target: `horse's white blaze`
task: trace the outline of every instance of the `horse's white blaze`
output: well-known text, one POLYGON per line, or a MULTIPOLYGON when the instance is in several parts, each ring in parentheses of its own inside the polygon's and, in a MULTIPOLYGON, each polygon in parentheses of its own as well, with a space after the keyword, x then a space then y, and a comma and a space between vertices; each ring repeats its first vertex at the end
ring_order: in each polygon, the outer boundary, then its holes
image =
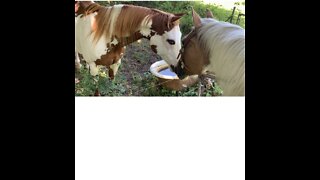
MULTIPOLYGON (((175 41, 175 45, 170 45, 167 41, 167 43, 172 51, 173 57, 175 57, 175 60, 177 61, 177 57, 181 48, 181 40, 182 32, 181 34, 180 29, 178 25, 176 26, 170 31, 166 33, 164 33, 168 36, 167 39, 170 39, 175 41)), ((176 62, 175 62, 174 66, 176 63, 178 62, 176 62)))
POLYGON ((152 20, 151 20, 147 23, 148 18, 149 20, 149 16, 146 16, 141 23, 140 33, 144 36, 146 37, 150 36, 151 32, 152 20))
POLYGON ((181 41, 180 43, 181 35, 183 34, 181 34, 179 26, 175 26, 174 28, 167 32, 165 30, 165 33, 161 36, 157 34, 156 34, 150 38, 150 45, 154 45, 156 46, 157 54, 159 54, 169 65, 173 65, 176 66, 178 62, 178 61, 177 57, 181 48, 181 41), (166 41, 169 39, 174 40, 176 44, 172 45, 170 44, 166 41))

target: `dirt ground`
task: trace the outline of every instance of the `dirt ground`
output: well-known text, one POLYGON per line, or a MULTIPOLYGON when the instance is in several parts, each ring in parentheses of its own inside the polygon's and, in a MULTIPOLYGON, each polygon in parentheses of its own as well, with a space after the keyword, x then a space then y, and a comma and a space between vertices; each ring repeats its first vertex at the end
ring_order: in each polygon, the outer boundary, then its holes
POLYGON ((151 65, 155 62, 161 60, 161 59, 162 58, 152 51, 150 47, 149 42, 147 39, 141 39, 141 41, 136 42, 129 44, 126 48, 122 62, 121 67, 118 73, 123 74, 125 75, 128 82, 127 86, 132 86, 133 84, 133 73, 138 73, 142 75, 143 73, 148 72, 151 65))

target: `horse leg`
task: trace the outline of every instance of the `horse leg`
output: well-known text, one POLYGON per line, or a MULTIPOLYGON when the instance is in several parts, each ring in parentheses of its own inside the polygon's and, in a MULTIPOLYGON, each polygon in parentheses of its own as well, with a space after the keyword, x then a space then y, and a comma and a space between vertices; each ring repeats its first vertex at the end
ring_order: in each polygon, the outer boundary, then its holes
POLYGON ((116 47, 110 55, 112 54, 112 59, 116 60, 116 62, 114 64, 110 65, 109 72, 109 77, 113 80, 115 76, 116 75, 120 65, 121 65, 121 58, 122 58, 124 53, 125 47, 117 46, 119 47, 116 47))
POLYGON ((99 67, 94 63, 96 62, 90 62, 89 64, 88 62, 90 69, 90 73, 93 77, 94 76, 98 75, 99 69, 99 67))
POLYGON ((111 78, 113 80, 115 76, 116 75, 120 65, 121 65, 121 59, 120 59, 114 64, 110 65, 109 69, 108 67, 109 73, 110 80, 111 78))

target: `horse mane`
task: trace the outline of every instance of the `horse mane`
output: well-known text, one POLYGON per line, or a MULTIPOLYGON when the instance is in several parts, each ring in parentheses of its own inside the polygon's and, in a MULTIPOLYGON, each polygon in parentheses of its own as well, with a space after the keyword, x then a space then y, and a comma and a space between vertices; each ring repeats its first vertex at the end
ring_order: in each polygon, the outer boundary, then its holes
MULTIPOLYGON (((224 83, 224 87, 230 87, 224 89, 225 94, 229 94, 231 91, 237 94, 242 92, 234 92, 237 91, 244 91, 244 73, 245 69, 244 65, 245 57, 245 30, 239 26, 225 22, 220 22, 216 20, 209 18, 201 18, 202 25, 197 31, 197 39, 201 48, 203 49, 203 53, 209 57, 210 63, 206 70, 210 69, 214 71, 221 78, 220 83, 224 83)), ((219 80, 217 75, 217 81, 219 85, 219 80)))
POLYGON ((95 17, 95 21, 93 25, 93 29, 94 37, 93 39, 96 43, 104 34, 107 39, 111 40, 115 37, 120 38, 128 37, 133 34, 137 32, 142 25, 147 25, 152 21, 152 17, 158 15, 161 22, 165 17, 168 23, 168 28, 171 28, 179 22, 169 23, 173 15, 159 10, 151 9, 144 7, 137 6, 131 5, 116 5, 108 7, 102 6, 98 4, 94 3, 88 6, 85 11, 84 16, 97 12, 98 12, 95 17))

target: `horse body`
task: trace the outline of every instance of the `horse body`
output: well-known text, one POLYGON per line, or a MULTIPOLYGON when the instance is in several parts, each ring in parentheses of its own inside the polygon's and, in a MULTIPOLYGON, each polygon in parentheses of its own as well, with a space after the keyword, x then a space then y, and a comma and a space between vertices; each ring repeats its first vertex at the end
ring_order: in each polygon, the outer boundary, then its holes
POLYGON ((245 63, 245 36, 244 29, 236 25, 224 22, 220 22, 212 18, 201 18, 193 10, 193 17, 195 28, 192 38, 189 33, 183 41, 188 38, 188 43, 183 45, 185 49, 183 55, 183 67, 175 70, 178 75, 183 74, 182 71, 189 75, 196 74, 200 75, 204 74, 213 73, 217 82, 222 89, 225 96, 244 96, 244 85, 245 63))
POLYGON ((182 16, 168 13, 153 9, 129 5, 115 5, 110 7, 106 7, 90 2, 78 2, 78 15, 76 18, 76 51, 81 54, 90 67, 90 72, 93 76, 98 74, 99 64, 109 68, 109 75, 112 79, 116 73, 119 66, 120 66, 125 47, 127 45, 142 38, 146 38, 150 40, 151 49, 161 56, 167 63, 176 66, 178 61, 177 56, 181 47, 180 41, 181 37, 178 19, 182 16), (173 40, 174 44, 170 43, 166 40, 173 40))

